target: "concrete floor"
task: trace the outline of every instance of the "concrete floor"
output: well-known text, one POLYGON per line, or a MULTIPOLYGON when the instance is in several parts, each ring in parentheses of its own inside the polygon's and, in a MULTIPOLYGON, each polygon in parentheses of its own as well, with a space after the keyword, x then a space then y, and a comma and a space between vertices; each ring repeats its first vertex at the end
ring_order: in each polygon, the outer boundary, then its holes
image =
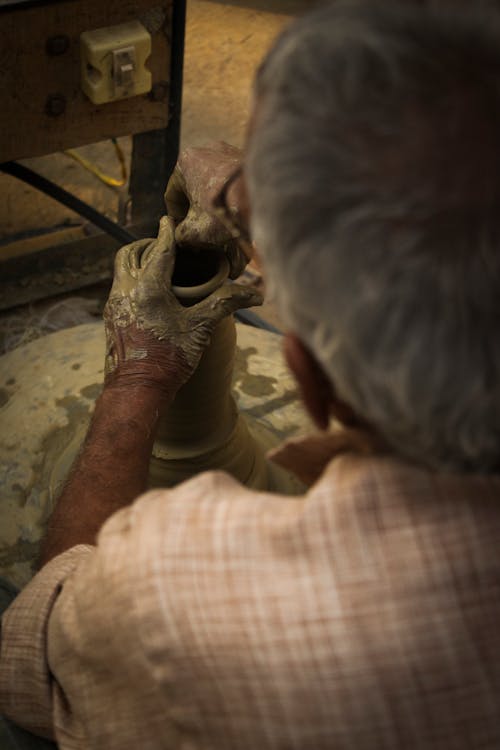
POLYGON ((198 144, 208 140, 221 139, 239 146, 243 145, 244 133, 250 106, 252 82, 255 70, 271 43, 282 29, 294 16, 307 10, 312 4, 306 0, 279 0, 236 2, 213 2, 205 0, 191 0, 188 4, 182 134, 182 145, 198 144))

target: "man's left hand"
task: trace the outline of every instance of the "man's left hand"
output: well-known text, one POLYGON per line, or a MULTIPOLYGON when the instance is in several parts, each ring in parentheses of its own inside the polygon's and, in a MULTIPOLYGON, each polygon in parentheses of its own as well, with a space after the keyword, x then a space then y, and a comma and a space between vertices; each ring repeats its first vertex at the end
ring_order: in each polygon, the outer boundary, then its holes
MULTIPOLYGON (((241 166, 242 154, 240 149, 223 142, 217 142, 201 147, 190 147, 183 150, 168 183, 165 195, 165 201, 168 213, 176 222, 175 238, 180 246, 186 245, 203 250, 223 249, 229 263, 229 276, 233 279, 237 278, 243 271, 250 259, 237 240, 213 212, 213 202, 229 178, 241 166)), ((230 208, 237 216, 240 212, 243 195, 232 184, 228 197, 230 208)))

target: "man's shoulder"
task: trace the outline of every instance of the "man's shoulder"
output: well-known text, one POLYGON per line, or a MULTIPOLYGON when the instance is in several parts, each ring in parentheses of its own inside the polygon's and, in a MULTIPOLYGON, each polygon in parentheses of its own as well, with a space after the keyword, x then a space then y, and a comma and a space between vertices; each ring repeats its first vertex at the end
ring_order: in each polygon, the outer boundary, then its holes
POLYGON ((237 621, 248 609, 271 613, 286 591, 286 605, 301 621, 304 596, 328 618, 341 618, 354 607, 361 613, 369 612, 374 602, 405 614, 408 606, 439 607, 438 591, 450 594, 458 589, 474 594, 469 582, 500 568, 500 554, 491 540, 500 536, 500 478, 440 474, 386 457, 365 457, 347 454, 336 457, 317 482, 300 498, 249 490, 223 472, 204 473, 173 489, 154 489, 108 521, 99 537, 98 556, 126 587, 136 590, 137 611, 160 620, 165 609, 158 606, 159 600, 168 601, 169 612, 195 617, 199 612, 202 629, 205 616, 237 621))
POLYGON ((348 533, 362 539, 364 547, 369 547, 371 541, 397 544, 399 537, 415 536, 460 535, 463 527, 468 529, 467 537, 487 535, 500 520, 498 501, 500 494, 500 477, 436 472, 387 456, 366 456, 346 452, 334 458, 319 478, 304 495, 298 497, 254 490, 246 487, 225 472, 213 471, 200 474, 174 488, 151 490, 137 499, 132 505, 116 514, 104 526, 99 538, 126 544, 132 532, 150 540, 148 548, 153 555, 156 547, 176 549, 183 536, 196 541, 199 555, 213 537, 237 535, 249 536, 250 530, 262 537, 282 533, 313 536, 318 542, 329 544, 333 535, 348 533))
MULTIPOLYGON (((469 669, 460 661, 468 644, 466 625, 493 657, 498 652, 493 625, 500 618, 498 580, 490 575, 500 567, 499 555, 491 544, 492 533, 500 532, 500 515, 493 501, 498 479, 446 477, 390 459, 344 455, 334 460, 320 479, 303 498, 288 498, 245 490, 225 474, 206 474, 173 491, 154 491, 135 504, 142 544, 135 545, 134 574, 141 585, 135 596, 134 615, 144 652, 154 665, 158 681, 165 686, 183 675, 201 702, 209 696, 214 718, 230 703, 236 713, 246 700, 290 703, 298 711, 309 694, 310 724, 323 720, 316 708, 327 694, 331 705, 358 690, 371 695, 376 686, 410 684, 414 673, 435 674, 436 691, 451 675, 450 669, 469 669), (159 541, 148 548, 146 528, 159 541), (452 658, 447 645, 453 644, 452 658)), ((398 700, 399 692, 390 693, 391 699, 398 700)))
POLYGON ((497 624, 500 617, 499 554, 493 540, 499 536, 498 479, 445 477, 385 458, 364 458, 346 454, 336 458, 304 497, 294 498, 248 490, 223 473, 204 474, 172 490, 153 490, 107 523, 90 560, 73 575, 57 614, 65 633, 50 629, 54 642, 63 642, 63 635, 81 631, 83 619, 88 623, 82 653, 93 653, 100 670, 105 660, 121 681, 120 661, 141 671, 145 694, 180 696, 202 722, 208 734, 227 733, 219 718, 225 716, 275 717, 285 705, 287 717, 298 716, 319 735, 332 731, 331 706, 341 706, 347 727, 356 726, 362 704, 366 727, 377 727, 390 707, 396 717, 410 715, 421 723, 434 710, 441 721, 442 714, 428 696, 445 695, 449 705, 459 705, 463 681, 488 695, 494 679, 480 671, 483 664, 469 658, 471 643, 480 643, 488 665, 500 663, 497 624), (424 693, 416 691, 415 675, 426 687, 424 693))

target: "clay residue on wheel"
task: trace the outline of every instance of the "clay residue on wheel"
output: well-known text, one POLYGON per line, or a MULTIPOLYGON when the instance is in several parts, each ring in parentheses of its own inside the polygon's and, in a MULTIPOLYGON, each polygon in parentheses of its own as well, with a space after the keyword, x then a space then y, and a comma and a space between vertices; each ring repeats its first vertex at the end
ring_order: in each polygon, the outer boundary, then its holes
MULTIPOLYGON (((45 508, 43 523, 45 524, 52 510, 55 498, 55 488, 51 486, 51 479, 55 466, 61 461, 61 457, 67 454, 68 447, 77 435, 83 437, 90 419, 93 404, 74 395, 70 395, 56 400, 56 405, 64 409, 67 415, 68 421, 64 426, 56 426, 46 434, 41 444, 42 461, 34 469, 35 476, 32 486, 37 486, 49 491, 51 497, 45 508)), ((100 389, 100 385, 95 384, 81 390, 100 389)), ((68 469, 76 454, 70 457, 68 469)), ((68 473, 60 479, 65 480, 68 473)), ((89 394, 87 398, 92 398, 89 394)))
MULTIPOLYGON (((297 400, 297 394, 295 390, 286 390, 283 394, 260 404, 250 407, 246 410, 246 414, 253 418, 258 420, 286 407, 297 400)), ((282 427, 280 431, 281 438, 285 438, 293 434, 299 429, 299 425, 291 423, 286 426, 286 428, 282 427)))
POLYGON ((18 482, 11 485, 11 502, 23 509, 24 523, 16 541, 4 546, 0 545, 0 570, 13 572, 14 568, 23 578, 27 575, 18 571, 29 563, 28 572, 34 573, 40 541, 44 534, 47 522, 61 488, 65 481, 80 447, 89 423, 94 400, 102 388, 101 383, 95 383, 82 388, 80 395, 69 395, 55 400, 55 406, 63 409, 68 422, 61 426, 60 421, 51 428, 40 442, 40 449, 34 454, 31 469, 31 476, 25 487, 18 482), (24 537, 29 533, 29 538, 24 537))
POLYGON ((103 386, 102 383, 95 383, 97 384, 92 384, 82 388, 80 392, 83 397, 92 401, 96 400, 102 391, 103 386))
POLYGON ((257 350, 254 346, 243 349, 236 346, 234 378, 235 385, 243 392, 248 395, 258 397, 271 395, 277 391, 278 380, 274 377, 260 374, 252 374, 249 370, 249 360, 251 356, 257 354, 257 350))
POLYGON ((0 549, 0 568, 4 569, 14 564, 29 562, 33 564, 37 557, 38 553, 39 541, 30 541, 23 539, 21 539, 13 545, 5 549, 0 549))

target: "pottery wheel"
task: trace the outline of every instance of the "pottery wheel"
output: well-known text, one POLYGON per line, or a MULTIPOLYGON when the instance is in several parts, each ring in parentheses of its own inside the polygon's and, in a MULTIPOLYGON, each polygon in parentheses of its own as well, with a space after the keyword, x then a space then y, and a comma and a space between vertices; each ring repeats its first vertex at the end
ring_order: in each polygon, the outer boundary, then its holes
MULTIPOLYGON (((55 499, 51 486, 51 475, 68 453, 67 446, 73 442, 76 451, 85 432, 95 400, 100 392, 103 378, 104 332, 102 323, 92 323, 63 330, 43 337, 0 357, 0 573, 19 586, 25 585, 32 576, 41 536, 55 499)), ((237 344, 233 384, 233 392, 240 411, 244 414, 250 429, 265 447, 271 447, 286 438, 310 430, 311 425, 300 403, 294 381, 281 356, 281 336, 237 323, 237 344)))

